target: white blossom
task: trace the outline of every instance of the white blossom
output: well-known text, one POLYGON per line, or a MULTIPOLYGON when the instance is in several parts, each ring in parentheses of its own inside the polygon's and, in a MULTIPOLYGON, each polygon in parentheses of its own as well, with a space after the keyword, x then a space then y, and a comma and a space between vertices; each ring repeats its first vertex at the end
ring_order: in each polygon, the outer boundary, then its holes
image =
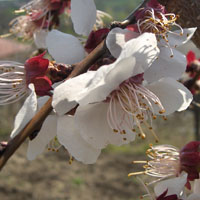
POLYGON ((142 78, 142 74, 148 69, 158 56, 159 51, 154 34, 149 33, 145 33, 140 36, 127 42, 122 48, 121 54, 113 64, 103 66, 98 70, 94 72, 90 72, 68 80, 55 89, 52 104, 58 114, 62 115, 66 113, 77 103, 79 104, 75 114, 76 123, 82 137, 95 148, 102 149, 108 144, 123 145, 135 139, 135 127, 138 127, 141 136, 145 137, 141 124, 142 122, 146 126, 151 129, 151 126, 148 122, 156 115, 167 115, 177 110, 180 111, 186 109, 189 105, 192 99, 191 93, 181 84, 171 78, 167 77, 146 85, 142 78))

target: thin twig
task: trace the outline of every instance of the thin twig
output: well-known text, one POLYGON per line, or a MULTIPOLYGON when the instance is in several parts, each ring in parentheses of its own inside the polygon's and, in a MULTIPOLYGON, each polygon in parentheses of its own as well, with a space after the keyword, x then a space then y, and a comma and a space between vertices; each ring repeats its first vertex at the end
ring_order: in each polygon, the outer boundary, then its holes
POLYGON ((111 29, 116 27, 125 28, 129 25, 132 24, 136 23, 136 19, 134 14, 141 8, 144 7, 149 0, 143 0, 141 4, 128 15, 125 20, 121 22, 117 21, 112 22, 111 25, 111 29))

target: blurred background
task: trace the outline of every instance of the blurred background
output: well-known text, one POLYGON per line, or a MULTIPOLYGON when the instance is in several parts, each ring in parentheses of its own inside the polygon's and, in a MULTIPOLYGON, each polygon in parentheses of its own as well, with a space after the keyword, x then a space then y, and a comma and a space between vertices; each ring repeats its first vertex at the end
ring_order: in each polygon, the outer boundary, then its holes
MULTIPOLYGON (((109 146, 103 152, 95 165, 84 165, 75 161, 71 165, 68 163, 69 157, 63 148, 58 153, 45 151, 43 155, 39 156, 36 160, 31 162, 26 159, 27 142, 22 145, 0 173, 0 200, 80 200, 134 200, 139 199, 140 195, 147 193, 140 182, 134 177, 128 178, 127 174, 131 172, 143 171, 142 166, 130 164, 134 160, 146 160, 145 153, 150 143, 154 144, 154 140, 151 134, 147 132, 147 139, 142 140, 138 137, 134 142, 128 145, 119 147, 109 146)), ((189 141, 194 140, 195 134, 195 113, 190 109, 181 113, 175 113, 165 120, 161 118, 154 121, 154 130, 160 139, 159 144, 170 144, 180 148, 189 141)), ((16 39, 10 38, 2 38, 0 41, 0 60, 13 60, 24 63, 36 48, 32 42, 22 42, 16 39)), ((96 0, 97 9, 107 12, 112 15, 114 20, 122 20, 139 4, 140 0, 96 0)), ((0 141, 9 139, 9 134, 13 127, 13 121, 16 114, 23 102, 24 101, 6 106, 0 107, 1 120, 0 121, 0 141)), ((9 22, 15 17, 14 10, 29 1, 23 0, 5 1, 0 1, 0 34, 6 34, 9 30, 9 22)), ((200 53, 191 42, 179 49, 186 54, 189 50, 195 51, 200 58, 200 53)), ((61 22, 61 30, 72 33, 70 21, 66 29, 66 17, 63 16, 61 22)), ((156 180, 145 176, 140 176, 146 182, 156 180)))

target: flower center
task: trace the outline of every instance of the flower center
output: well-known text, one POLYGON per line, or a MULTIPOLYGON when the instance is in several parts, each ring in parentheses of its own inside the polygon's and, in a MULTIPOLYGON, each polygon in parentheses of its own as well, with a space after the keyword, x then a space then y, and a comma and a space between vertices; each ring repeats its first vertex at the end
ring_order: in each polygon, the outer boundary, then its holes
POLYGON ((155 10, 151 8, 146 10, 143 18, 138 20, 137 23, 138 29, 140 33, 149 32, 153 33, 158 37, 158 41, 159 41, 161 37, 167 43, 165 44, 169 47, 172 54, 171 57, 173 57, 173 53, 168 40, 168 33, 170 33, 181 36, 183 35, 183 31, 182 27, 178 24, 176 22, 178 15, 173 14, 175 13, 171 13, 163 14, 162 12, 155 10), (177 27, 182 31, 179 33, 173 32, 171 31, 172 27, 177 27))
POLYGON ((160 36, 167 41, 167 33, 174 33, 169 30, 174 26, 178 27, 181 31, 181 35, 183 34, 183 30, 182 30, 181 26, 176 23, 178 16, 172 13, 163 14, 163 13, 153 9, 147 9, 145 12, 144 16, 143 18, 138 20, 137 22, 138 28, 140 33, 147 32, 151 32, 157 35, 158 36, 160 36))
POLYGON ((109 100, 109 108, 107 114, 108 123, 112 130, 116 133, 126 134, 127 129, 135 133, 135 127, 139 128, 139 135, 143 138, 145 138, 145 135, 140 124, 144 124, 153 134, 157 141, 158 139, 153 130, 151 125, 152 119, 156 119, 154 112, 155 106, 158 107, 159 113, 163 114, 165 111, 159 99, 156 95, 146 88, 138 81, 137 76, 131 78, 120 85, 119 88, 111 93, 108 98, 109 100), (150 124, 147 122, 150 121, 150 124))
POLYGON ((177 148, 170 145, 162 145, 154 146, 150 145, 150 148, 146 151, 146 155, 152 160, 148 161, 133 161, 134 164, 146 164, 142 167, 146 170, 145 171, 139 172, 130 173, 128 176, 131 176, 141 174, 147 174, 151 176, 162 178, 165 178, 170 176, 179 174, 180 170, 180 154, 178 149, 177 148))

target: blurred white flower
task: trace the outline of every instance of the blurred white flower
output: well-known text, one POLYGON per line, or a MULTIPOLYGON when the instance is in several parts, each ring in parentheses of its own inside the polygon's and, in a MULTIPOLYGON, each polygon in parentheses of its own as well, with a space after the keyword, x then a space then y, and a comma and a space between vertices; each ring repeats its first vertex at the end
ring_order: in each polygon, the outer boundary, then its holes
POLYGON ((67 34, 54 29, 55 30, 50 31, 47 36, 46 39, 46 43, 48 51, 53 58, 59 63, 73 64, 77 62, 80 62, 85 56, 85 51, 81 43, 78 38, 70 34, 67 34))
MULTIPOLYGON (((196 29, 197 28, 190 28, 186 29, 183 29, 183 34, 182 31, 176 31, 167 33, 168 43, 170 45, 165 45, 165 40, 161 38, 159 38, 158 46, 160 50, 160 53, 158 57, 154 62, 150 68, 145 71, 144 76, 145 80, 149 81, 147 82, 152 82, 161 78, 166 77, 170 77, 175 79, 175 80, 179 79, 186 69, 187 63, 185 55, 184 55, 175 49, 177 47, 185 43, 190 40, 194 33, 196 29), (173 52, 173 57, 172 55, 173 52)), ((114 28, 108 35, 106 41, 107 46, 112 55, 116 58, 119 56, 122 49, 126 42, 130 40, 131 38, 135 38, 140 34, 137 32, 131 31, 126 29, 114 28)))
POLYGON ((88 36, 92 29, 96 21, 96 8, 95 4, 93 0, 71 0, 71 17, 73 24, 74 29, 77 34, 82 35, 88 36))

